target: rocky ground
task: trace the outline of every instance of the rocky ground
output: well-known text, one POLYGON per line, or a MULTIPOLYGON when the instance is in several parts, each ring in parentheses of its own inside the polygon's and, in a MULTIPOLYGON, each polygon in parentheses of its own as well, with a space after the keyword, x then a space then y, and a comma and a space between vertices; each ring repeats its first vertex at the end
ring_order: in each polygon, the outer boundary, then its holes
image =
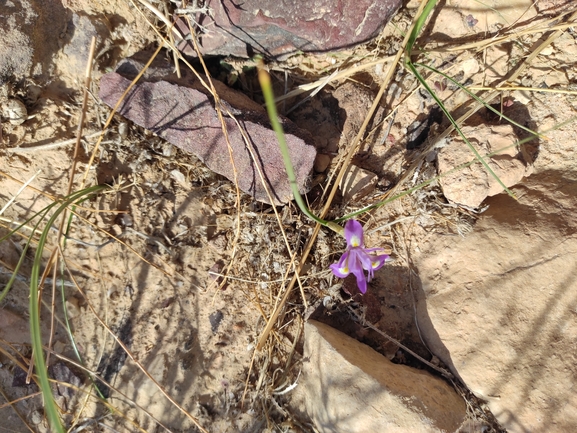
MULTIPOLYGON (((48 364, 63 422, 72 431, 348 432, 403 431, 518 432, 565 432, 577 430, 577 287, 575 268, 577 245, 575 142, 577 47, 575 4, 564 0, 515 0, 510 2, 462 0, 439 2, 416 45, 414 60, 430 65, 476 93, 485 90, 496 113, 483 107, 468 115, 461 130, 515 197, 510 196, 480 164, 465 165, 475 157, 413 75, 399 66, 373 114, 370 109, 420 1, 310 2, 291 11, 285 3, 244 2, 242 9, 228 0, 200 2, 182 12, 182 2, 152 1, 25 0, 4 2, 0 11, 0 183, 0 237, 66 193, 75 160, 74 189, 107 182, 110 191, 82 204, 68 231, 58 267, 65 284, 54 284, 51 271, 42 294, 43 342, 51 348, 48 364), (367 117, 371 120, 327 214, 334 219, 425 182, 429 184, 359 217, 365 227, 366 245, 386 247, 393 260, 377 271, 365 295, 359 295, 354 277, 338 280, 329 269, 346 247, 342 237, 309 221, 293 204, 263 108, 254 55, 264 55, 277 95, 288 95, 279 105, 301 188, 315 213, 320 213, 341 164, 367 117), (107 125, 112 106, 168 34, 198 72, 204 74, 185 17, 194 18, 202 55, 216 90, 207 90, 182 61, 179 77, 168 43, 107 125), (81 117, 86 65, 93 36, 96 44, 79 153, 74 157, 74 143, 81 117), (268 339, 261 336, 295 275, 291 256, 308 256, 268 339), (251 134, 257 158, 243 144, 243 130, 251 134), (214 92, 221 98, 222 120, 214 107, 214 92), (239 165, 230 165, 229 148, 239 165), (173 31, 165 24, 178 17, 173 31), (259 180, 259 168, 271 195, 259 180), (226 143, 222 123, 231 134, 226 143)), ((30 269, 33 255, 28 251, 11 290, 0 304, 0 403, 4 431, 49 431, 35 379, 27 380, 31 356, 28 314, 30 269)), ((475 108, 475 101, 453 81, 422 68, 428 82, 456 119, 475 108)), ((17 233, 0 241, 0 288, 11 279, 35 222, 27 222, 17 233)), ((45 266, 58 241, 58 225, 49 230, 45 266)))

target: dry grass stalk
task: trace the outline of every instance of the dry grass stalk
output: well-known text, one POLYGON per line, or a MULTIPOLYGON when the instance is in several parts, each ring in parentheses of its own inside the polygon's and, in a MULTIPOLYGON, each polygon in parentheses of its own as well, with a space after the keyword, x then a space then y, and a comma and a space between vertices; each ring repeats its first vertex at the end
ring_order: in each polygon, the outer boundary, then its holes
POLYGON ((77 290, 84 298, 93 315, 99 323, 123 350, 128 356, 157 388, 170 402, 175 407, 183 414, 203 433, 209 433, 199 424, 198 420, 182 407, 165 389, 156 379, 149 374, 147 370, 136 358, 122 341, 106 323, 105 321, 101 319, 97 312, 89 301, 89 299, 76 281, 75 277, 64 261, 64 265, 70 279, 75 285, 77 290))
MULTIPOLYGON (((363 123, 344 160, 340 166, 339 173, 333 183, 333 186, 325 204, 320 217, 323 218, 328 214, 332 202, 344 174, 349 165, 364 134, 367 126, 375 111, 394 72, 396 67, 402 56, 410 35, 411 31, 415 24, 414 20, 410 27, 407 31, 407 35, 395 58, 389 67, 383 83, 363 123)), ((256 348, 261 351, 270 332, 274 326, 282 311, 297 277, 293 277, 285 295, 278 306, 276 307, 260 337, 256 348)), ((316 223, 313 233, 304 250, 299 269, 303 266, 316 239, 321 226, 316 223)), ((425 2, 422 2, 415 16, 419 16, 420 12, 424 9, 425 2)))
MULTIPOLYGON (((521 62, 512 74, 494 87, 491 87, 492 90, 485 94, 479 96, 485 103, 489 103, 500 95, 500 90, 495 90, 501 87, 506 87, 508 82, 513 82, 518 79, 531 63, 539 54, 543 50, 564 33, 565 29, 557 30, 552 34, 544 41, 527 57, 521 62)), ((433 140, 429 144, 419 155, 416 159, 406 171, 394 187, 380 198, 382 199, 393 196, 397 193, 412 176, 415 171, 422 163, 427 154, 442 140, 446 138, 456 129, 451 125, 433 140)), ((474 102, 473 106, 464 114, 456 120, 457 125, 461 125, 474 114, 484 106, 481 102, 474 102)), ((570 16, 569 21, 574 22, 577 18, 577 11, 570 16)))

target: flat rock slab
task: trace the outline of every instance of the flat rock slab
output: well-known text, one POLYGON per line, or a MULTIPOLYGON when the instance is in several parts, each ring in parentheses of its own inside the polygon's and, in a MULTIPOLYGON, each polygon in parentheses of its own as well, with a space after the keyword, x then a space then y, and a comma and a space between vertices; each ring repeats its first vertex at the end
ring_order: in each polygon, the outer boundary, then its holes
POLYGON ((305 341, 303 369, 299 383, 293 394, 293 404, 301 411, 310 416, 319 432, 327 433, 426 432, 456 431, 464 421, 466 413, 465 403, 446 382, 424 371, 393 363, 369 347, 325 324, 310 319, 305 326, 305 341))
MULTIPOLYGON (((438 157, 438 170, 441 177, 440 182, 445 196, 449 201, 475 208, 480 206, 486 198, 503 192, 503 188, 481 163, 476 163, 450 174, 450 170, 475 159, 475 155, 461 137, 457 136, 451 140, 448 144, 439 150, 438 157)), ((532 172, 532 166, 524 161, 523 153, 518 151, 516 144, 518 140, 510 124, 496 125, 465 126, 461 129, 463 133, 495 173, 508 188, 515 185, 532 172), (486 157, 489 153, 493 156, 486 157)))
POLYGON ((473 231, 464 237, 439 235, 429 237, 429 244, 420 243, 421 253, 416 260, 426 299, 418 302, 419 321, 423 335, 430 349, 458 373, 471 390, 487 401, 492 412, 509 433, 543 432, 556 433, 577 431, 577 280, 576 276, 577 238, 577 178, 574 172, 565 173, 549 171, 530 176, 527 181, 513 189, 519 199, 515 200, 504 194, 488 199, 489 209, 482 214, 473 231), (433 327, 422 326, 429 321, 433 327))
MULTIPOLYGON (((160 136, 176 146, 197 156, 213 171, 235 181, 235 170, 239 188, 261 202, 271 203, 259 175, 257 167, 261 170, 275 204, 282 204, 292 200, 292 193, 275 133, 269 127, 270 123, 264 109, 244 95, 229 88, 213 79, 224 112, 228 110, 245 130, 257 163, 252 158, 249 147, 245 143, 240 129, 234 119, 225 115, 224 120, 234 161, 233 167, 226 138, 223 133, 221 122, 214 107, 214 100, 190 71, 184 71, 181 79, 177 79, 168 65, 154 64, 130 91, 117 111, 130 120, 160 136)), ((287 119, 282 119, 289 150, 301 192, 306 192, 306 182, 313 166, 316 154, 315 148, 307 143, 313 141, 309 134, 299 129, 287 119)), ((132 80, 143 67, 144 62, 134 59, 127 59, 119 64, 115 72, 104 75, 100 83, 100 98, 111 107, 115 105, 132 80)))
MULTIPOLYGON (((348 48, 376 37, 382 29, 401 5, 401 0, 320 0, 304 1, 244 0, 241 5, 237 1, 227 0, 207 0, 206 4, 211 11, 211 15, 197 14, 196 19, 208 32, 201 36, 200 41, 202 54, 250 57, 257 53, 272 57, 291 54, 299 51, 314 52, 322 52, 348 48)), ((188 42, 182 41, 179 47, 187 55, 196 55, 193 46, 188 42)), ((178 28, 185 34, 189 34, 188 25, 181 22, 178 28)))

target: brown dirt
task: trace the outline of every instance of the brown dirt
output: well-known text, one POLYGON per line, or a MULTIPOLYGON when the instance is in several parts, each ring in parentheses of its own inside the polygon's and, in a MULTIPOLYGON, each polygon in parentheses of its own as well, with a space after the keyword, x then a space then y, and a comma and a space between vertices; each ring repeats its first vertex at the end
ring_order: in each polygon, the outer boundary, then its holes
MULTIPOLYGON (((291 396, 280 392, 297 380, 301 361, 303 320, 310 317, 323 321, 365 342, 396 362, 424 368, 385 339, 352 320, 349 307, 428 360, 436 360, 421 340, 414 304, 421 291, 410 254, 426 249, 433 235, 458 236, 471 231, 478 214, 447 203, 436 183, 365 216, 368 246, 390 245, 395 261, 378 273, 367 296, 358 296, 353 280, 338 281, 328 271, 345 242, 331 231, 322 231, 307 263, 303 289, 309 307, 306 311, 298 286, 289 300, 283 320, 262 352, 255 352, 255 345, 284 286, 279 282, 291 280, 290 259, 272 208, 242 195, 238 210, 235 205, 236 189, 230 182, 206 169, 197 159, 116 116, 91 167, 87 165, 96 137, 85 140, 78 162, 77 186, 86 171, 88 184, 114 183, 114 191, 84 203, 73 223, 64 254, 71 276, 65 271, 65 304, 83 365, 106 380, 114 389, 98 385, 118 412, 111 414, 103 404, 84 397, 91 389, 88 374, 79 367, 65 367, 59 379, 82 387, 83 393, 58 388, 56 401, 69 410, 63 418, 72 426, 103 432, 108 425, 119 431, 164 431, 159 423, 172 431, 194 431, 194 423, 163 395, 150 376, 203 427, 210 432, 313 431, 306 419, 296 419, 287 407, 291 396), (226 285, 219 289, 219 273, 229 273, 226 285), (113 334, 130 350, 130 357, 118 346, 113 334)), ((82 51, 61 48, 44 56, 42 62, 53 65, 50 78, 25 71, 4 87, 5 95, 23 100, 32 118, 17 127, 3 120, 0 147, 0 209, 38 171, 36 179, 2 215, 0 236, 7 233, 8 219, 21 222, 66 192, 74 144, 42 149, 44 145, 74 138, 82 99, 82 51)), ((372 203, 397 182, 424 147, 412 130, 428 120, 435 102, 421 90, 411 94, 416 82, 408 73, 400 72, 384 97, 354 163, 377 174, 380 180, 372 194, 351 205, 336 200, 330 215, 336 217, 372 203), (400 103, 389 132, 385 117, 400 103)), ((466 7, 479 2, 461 0, 458 7, 441 12, 425 38, 436 66, 471 85, 490 85, 530 51, 542 34, 525 35, 520 42, 455 55, 442 49, 449 42, 471 43, 521 17, 523 24, 535 19, 535 13, 473 13, 466 7), (478 23, 470 27, 469 12, 478 23)), ((315 136, 317 150, 333 157, 344 154, 363 121, 383 75, 382 68, 376 67, 330 85, 288 116, 315 136)), ((68 20, 75 14, 89 17, 100 43, 91 93, 97 95, 99 77, 116 62, 156 41, 156 35, 129 2, 64 0, 68 20)), ((0 386, 9 401, 35 393, 38 387, 23 380, 23 374, 7 354, 19 354, 21 363, 29 360, 27 279, 32 256, 29 252, 16 284, 2 304, 0 314, 0 386)), ((509 114, 529 127, 545 131, 575 115, 577 105, 574 95, 512 91, 504 95, 514 101, 509 114)), ((332 56, 304 56, 274 66, 290 72, 292 83, 311 81, 332 72, 335 58, 358 62, 394 53, 401 39, 394 26, 388 26, 384 38, 353 51, 332 56)), ((553 43, 551 53, 537 58, 520 81, 523 86, 573 89, 576 46, 574 32, 568 32, 553 43)), ((566 157, 576 142, 572 125, 551 132, 535 163, 535 171, 568 171, 566 157)), ((278 209, 291 249, 300 254, 314 227, 292 204, 278 209)), ((0 281, 7 282, 26 240, 22 236, 14 236, 0 244, 0 281)), ((16 403, 13 408, 37 431, 47 431, 39 396, 16 403)), ((100 131, 110 109, 91 97, 85 127, 86 136, 100 131)), ((60 356, 78 361, 64 326, 56 321, 52 345, 60 356)), ((442 99, 452 111, 466 100, 453 85, 435 79, 442 99)), ((7 431, 25 431, 24 425, 11 407, 0 407, 7 431)), ((318 174, 308 200, 319 210, 326 185, 326 174, 318 174)), ((434 157, 417 168, 411 186, 436 174, 434 157)), ((45 284, 43 324, 48 342, 52 284, 45 284)), ((236 86, 251 96, 256 85, 251 71, 241 74, 236 86)), ((394 18, 395 25, 405 28, 413 15, 413 1, 394 18)), ((88 46, 89 39, 70 35, 74 47, 88 46)), ((446 121, 430 124, 432 137, 448 125, 446 121)), ((490 414, 481 419, 495 431, 500 429, 490 414)), ((64 318, 58 288, 55 317, 64 318)), ((481 112, 482 122, 499 123, 489 114, 481 112)), ((239 69, 253 64, 228 58, 239 69)), ((50 364, 65 365, 53 354, 50 364)), ((297 101, 287 100, 286 109, 297 101)), ((549 2, 553 11, 559 2, 549 2)))

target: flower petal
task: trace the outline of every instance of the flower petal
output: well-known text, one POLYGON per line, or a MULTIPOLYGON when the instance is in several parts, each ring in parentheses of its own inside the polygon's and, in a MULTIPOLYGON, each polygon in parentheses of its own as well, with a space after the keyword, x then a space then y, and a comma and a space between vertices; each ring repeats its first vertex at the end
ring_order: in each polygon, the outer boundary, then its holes
POLYGON ((349 219, 345 224, 344 233, 348 248, 363 247, 364 245, 363 232, 363 228, 361 224, 357 221, 353 219, 349 219))
POLYGON ((346 278, 350 273, 349 264, 348 256, 349 258, 349 253, 347 250, 341 257, 337 263, 330 265, 330 268, 334 275, 340 278, 346 278))
POLYGON ((371 263, 372 271, 376 271, 381 268, 389 257, 389 256, 385 254, 383 255, 375 256, 371 256, 371 263))
MULTIPOLYGON (((361 268, 366 270, 371 271, 372 267, 372 262, 373 256, 367 254, 365 250, 361 248, 351 249, 350 253, 351 257, 350 261, 352 262, 354 260, 361 268)), ((351 264, 351 268, 353 267, 351 264)))
POLYGON ((357 285, 359 289, 362 294, 365 294, 367 290, 367 280, 364 273, 362 268, 354 268, 356 269, 351 269, 357 280, 357 285))
POLYGON ((378 251, 384 251, 384 248, 378 247, 374 247, 376 248, 364 248, 364 251, 368 253, 370 253, 378 251))

